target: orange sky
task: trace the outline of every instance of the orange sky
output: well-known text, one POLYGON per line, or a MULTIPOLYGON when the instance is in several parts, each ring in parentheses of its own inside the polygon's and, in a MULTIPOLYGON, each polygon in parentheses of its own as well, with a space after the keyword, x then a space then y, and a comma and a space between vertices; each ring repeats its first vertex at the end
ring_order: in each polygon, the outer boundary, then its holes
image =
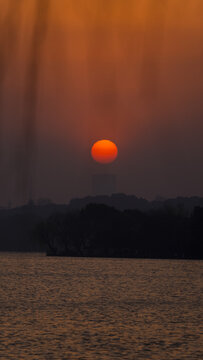
MULTIPOLYGON (((39 71, 37 117, 37 155, 36 196, 46 195, 60 201, 64 198, 88 193, 88 175, 99 170, 94 168, 89 155, 89 150, 93 142, 101 138, 108 138, 116 142, 119 148, 120 159, 111 167, 119 176, 119 190, 149 197, 155 196, 158 192, 168 196, 178 195, 183 190, 183 195, 196 193, 203 196, 202 188, 198 179, 203 179, 203 174, 198 174, 200 164, 199 155, 202 151, 203 115, 202 95, 203 79, 203 0, 197 0, 76 0, 50 0, 46 38, 41 49, 39 71), (192 172, 194 177, 182 187, 181 172, 187 175, 192 172), (46 190, 47 177, 54 175, 54 180, 46 190), (56 180, 54 165, 61 166, 56 180), (75 181, 79 176, 85 180, 81 184, 75 181), (151 185, 143 180, 151 175, 151 185), (55 160, 50 163, 49 159, 54 153, 55 160), (68 191, 65 185, 69 182, 68 191), (171 184, 167 181, 171 176, 171 184)), ((4 156, 3 163, 6 168, 13 167, 15 156, 11 144, 18 146, 22 133, 22 113, 25 106, 25 84, 33 31, 36 0, 19 0, 19 5, 8 14, 10 1, 0 0, 0 46, 5 54, 4 77, 0 84, 3 93, 0 100, 3 104, 1 116, 3 120, 2 125, 4 156)), ((6 173, 4 183, 8 182, 6 173)))

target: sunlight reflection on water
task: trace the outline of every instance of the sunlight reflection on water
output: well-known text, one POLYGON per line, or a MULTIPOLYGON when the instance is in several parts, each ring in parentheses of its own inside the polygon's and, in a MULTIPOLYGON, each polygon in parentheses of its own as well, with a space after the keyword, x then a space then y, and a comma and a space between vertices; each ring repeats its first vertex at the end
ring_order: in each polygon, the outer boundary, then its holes
POLYGON ((128 360, 143 359, 188 359, 193 360, 202 358, 200 335, 200 322, 201 300, 200 296, 201 282, 202 262, 198 261, 141 260, 133 259, 55 258, 49 258, 39 254, 0 254, 0 310, 1 314, 0 331, 0 359, 48 359, 124 359, 128 360))

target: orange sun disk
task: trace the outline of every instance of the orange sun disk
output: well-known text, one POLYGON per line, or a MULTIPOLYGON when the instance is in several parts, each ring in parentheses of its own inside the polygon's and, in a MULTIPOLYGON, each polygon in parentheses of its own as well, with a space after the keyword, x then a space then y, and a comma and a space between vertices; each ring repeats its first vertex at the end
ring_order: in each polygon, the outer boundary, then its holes
POLYGON ((92 147, 91 151, 91 155, 94 160, 100 163, 106 164, 109 163, 113 162, 117 157, 118 155, 118 149, 115 143, 109 140, 103 140, 96 141, 92 147))

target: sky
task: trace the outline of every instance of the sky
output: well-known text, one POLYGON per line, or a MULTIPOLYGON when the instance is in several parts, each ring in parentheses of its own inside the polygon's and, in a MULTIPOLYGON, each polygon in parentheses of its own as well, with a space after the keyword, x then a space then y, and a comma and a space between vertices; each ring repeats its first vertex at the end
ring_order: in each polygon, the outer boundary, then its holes
POLYGON ((28 0, 0 0, 0 198, 0 206, 15 205, 25 202, 29 199, 49 198, 58 203, 67 203, 71 198, 91 195, 91 179, 94 174, 115 174, 117 179, 117 191, 150 199, 160 196, 165 197, 188 196, 203 196, 203 100, 203 0, 76 0, 28 0), (95 163, 89 152, 94 142, 104 138, 114 141, 118 145, 119 156, 113 164, 105 165, 95 163))

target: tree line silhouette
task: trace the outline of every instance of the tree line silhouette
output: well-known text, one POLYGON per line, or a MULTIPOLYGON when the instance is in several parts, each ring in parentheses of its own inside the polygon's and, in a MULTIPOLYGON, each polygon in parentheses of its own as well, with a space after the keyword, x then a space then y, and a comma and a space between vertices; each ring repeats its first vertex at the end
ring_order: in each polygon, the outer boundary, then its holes
POLYGON ((203 219, 203 207, 195 207, 191 215, 187 216, 181 209, 165 208, 143 212, 139 210, 126 210, 122 211, 102 204, 89 204, 84 209, 73 211, 66 213, 59 213, 51 216, 36 226, 34 233, 35 237, 47 250, 47 255, 62 256, 114 257, 145 258, 161 258, 202 259, 203 219))

